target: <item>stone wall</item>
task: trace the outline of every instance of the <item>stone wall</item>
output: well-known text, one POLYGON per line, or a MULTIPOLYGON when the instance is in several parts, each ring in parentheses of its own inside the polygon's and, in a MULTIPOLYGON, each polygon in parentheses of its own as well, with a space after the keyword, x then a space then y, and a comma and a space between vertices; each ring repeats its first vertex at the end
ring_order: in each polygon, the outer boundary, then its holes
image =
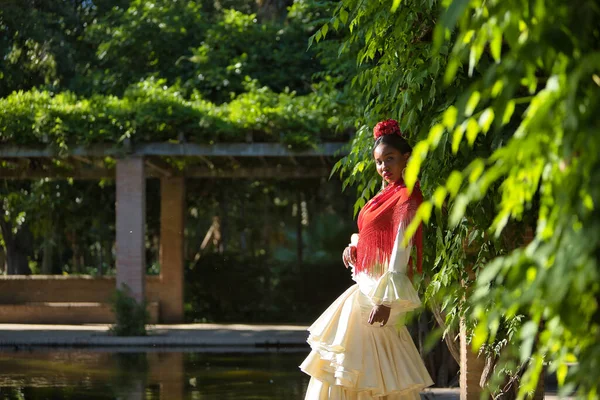
MULTIPOLYGON (((116 287, 116 279, 112 277, 42 275, 16 276, 0 276, 0 323, 110 323, 114 321, 109 303, 116 287)), ((163 287, 159 276, 148 276, 145 283, 146 295, 146 300, 148 304, 152 323, 160 322, 165 316, 168 320, 169 315, 162 315, 159 309, 162 289, 168 292, 168 288, 163 287)))

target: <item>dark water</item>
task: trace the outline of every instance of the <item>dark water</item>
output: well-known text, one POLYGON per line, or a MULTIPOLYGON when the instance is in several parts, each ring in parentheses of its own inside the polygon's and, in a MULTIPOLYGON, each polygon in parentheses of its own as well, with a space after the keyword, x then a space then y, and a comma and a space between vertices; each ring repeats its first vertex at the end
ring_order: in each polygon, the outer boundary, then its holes
POLYGON ((0 400, 13 399, 208 399, 302 399, 309 379, 297 368, 308 352, 203 353, 161 352, 116 352, 58 349, 56 350, 12 351, 0 350, 0 400))

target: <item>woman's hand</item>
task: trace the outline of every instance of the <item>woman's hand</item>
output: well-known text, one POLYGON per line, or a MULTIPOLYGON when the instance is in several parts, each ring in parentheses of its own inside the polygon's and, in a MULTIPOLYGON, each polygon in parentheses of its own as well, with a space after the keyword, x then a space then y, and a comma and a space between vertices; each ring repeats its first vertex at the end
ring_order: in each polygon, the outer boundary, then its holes
POLYGON ((356 264, 357 254, 357 250, 356 246, 351 245, 347 247, 346 247, 342 255, 343 262, 346 268, 350 266, 354 266, 356 264))
POLYGON ((383 305, 377 305, 372 308, 368 321, 368 323, 372 325, 376 322, 379 322, 381 327, 385 326, 388 321, 390 314, 391 308, 383 305))

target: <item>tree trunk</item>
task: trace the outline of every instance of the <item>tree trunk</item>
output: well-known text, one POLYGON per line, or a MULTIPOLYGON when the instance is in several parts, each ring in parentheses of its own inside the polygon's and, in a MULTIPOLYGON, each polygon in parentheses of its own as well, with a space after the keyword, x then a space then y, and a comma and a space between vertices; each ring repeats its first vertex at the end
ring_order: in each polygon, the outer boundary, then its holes
POLYGON ((12 231, 12 224, 1 219, 0 220, 0 225, 6 248, 6 255, 7 275, 27 275, 32 274, 28 264, 28 256, 32 240, 31 234, 26 224, 22 225, 15 235, 12 231))
POLYGON ((106 264, 106 269, 103 269, 103 273, 107 273, 106 272, 111 270, 112 269, 110 268, 115 266, 113 254, 114 241, 109 241, 104 243, 103 252, 103 262, 105 266, 106 264))
POLYGON ((427 321, 427 312, 422 312, 417 321, 418 335, 417 334, 418 342, 418 349, 420 354, 423 359, 433 381, 437 382, 437 372, 435 366, 435 349, 426 353, 425 340, 428 335, 430 331, 427 321))
POLYGON ((81 261, 79 245, 76 238, 75 238, 73 242, 72 243, 72 272, 77 274, 81 273, 82 268, 81 261))
POLYGON ((103 268, 104 260, 104 249, 101 243, 103 242, 99 241, 98 241, 96 245, 97 267, 97 275, 99 276, 103 276, 104 272, 103 268))
POLYGON ((76 231, 72 230, 67 236, 71 248, 72 254, 72 264, 71 273, 75 273, 77 274, 81 273, 83 264, 81 255, 80 246, 77 235, 76 231))
POLYGON ((229 237, 229 228, 228 213, 229 207, 227 195, 226 193, 222 193, 221 200, 221 207, 220 230, 219 228, 220 234, 220 243, 218 248, 220 253, 227 251, 227 241, 229 237))
POLYGON ((4 248, 5 247, 0 247, 0 275, 4 274, 6 270, 6 252, 4 248))
POLYGON ((42 271, 41 269, 42 274, 48 275, 52 274, 52 267, 54 250, 53 235, 54 234, 50 233, 44 239, 43 246, 43 250, 42 271))
POLYGON ((436 384, 440 387, 448 387, 449 381, 449 372, 450 362, 453 361, 449 356, 450 355, 446 345, 440 346, 441 356, 441 361, 436 376, 436 384))
MULTIPOLYGON (((272 247, 273 228, 271 218, 271 207, 273 203, 273 199, 269 195, 265 195, 264 207, 262 208, 264 225, 260 235, 260 240, 258 244, 259 249, 264 248, 269 253, 272 247)), ((253 247, 252 255, 255 255, 257 253, 253 247)))
POLYGON ((286 18, 287 14, 287 8, 293 4, 293 0, 257 0, 258 9, 257 14, 258 18, 262 21, 269 20, 282 20, 286 18))
POLYGON ((299 264, 303 262, 303 245, 302 234, 303 230, 302 217, 302 194, 299 190, 297 193, 297 205, 296 209, 297 225, 296 224, 297 230, 296 234, 297 240, 297 261, 299 264))
MULTIPOLYGON (((458 332, 454 329, 450 328, 448 332, 445 336, 445 341, 449 351, 456 363, 460 364, 460 344, 456 339, 458 336, 458 332)), ((445 317, 440 305, 433 299, 430 299, 430 308, 438 324, 442 329, 446 330, 445 317)))
POLYGON ((246 203, 242 200, 241 207, 241 211, 240 209, 242 223, 240 235, 240 246, 241 252, 245 257, 247 254, 247 240, 246 217, 246 203))

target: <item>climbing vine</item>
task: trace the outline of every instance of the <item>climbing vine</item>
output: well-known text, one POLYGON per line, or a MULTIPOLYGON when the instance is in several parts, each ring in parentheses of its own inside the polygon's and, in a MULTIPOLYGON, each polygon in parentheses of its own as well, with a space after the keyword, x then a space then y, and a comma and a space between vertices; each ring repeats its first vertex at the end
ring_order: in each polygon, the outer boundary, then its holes
POLYGON ((370 159, 370 129, 378 119, 397 118, 415 147, 405 177, 411 188, 418 178, 429 201, 422 204, 412 230, 420 220, 427 224, 428 301, 443 312, 448 331, 464 316, 471 329, 471 343, 475 349, 484 349, 495 368, 496 377, 489 389, 500 395, 502 382, 520 378, 519 398, 534 390, 543 367, 556 374, 560 388, 566 393, 575 389, 581 397, 596 398, 599 389, 596 371, 600 362, 600 328, 598 316, 600 219, 597 211, 600 198, 600 144, 598 111, 600 100, 600 30, 596 22, 600 12, 594 1, 569 2, 560 0, 542 2, 453 0, 372 1, 344 0, 335 3, 333 17, 313 36, 313 43, 331 40, 339 44, 340 59, 354 58, 358 69, 346 71, 346 79, 366 107, 358 122, 362 128, 354 139, 351 154, 336 167, 348 183, 359 187, 358 209, 377 187, 370 159))

